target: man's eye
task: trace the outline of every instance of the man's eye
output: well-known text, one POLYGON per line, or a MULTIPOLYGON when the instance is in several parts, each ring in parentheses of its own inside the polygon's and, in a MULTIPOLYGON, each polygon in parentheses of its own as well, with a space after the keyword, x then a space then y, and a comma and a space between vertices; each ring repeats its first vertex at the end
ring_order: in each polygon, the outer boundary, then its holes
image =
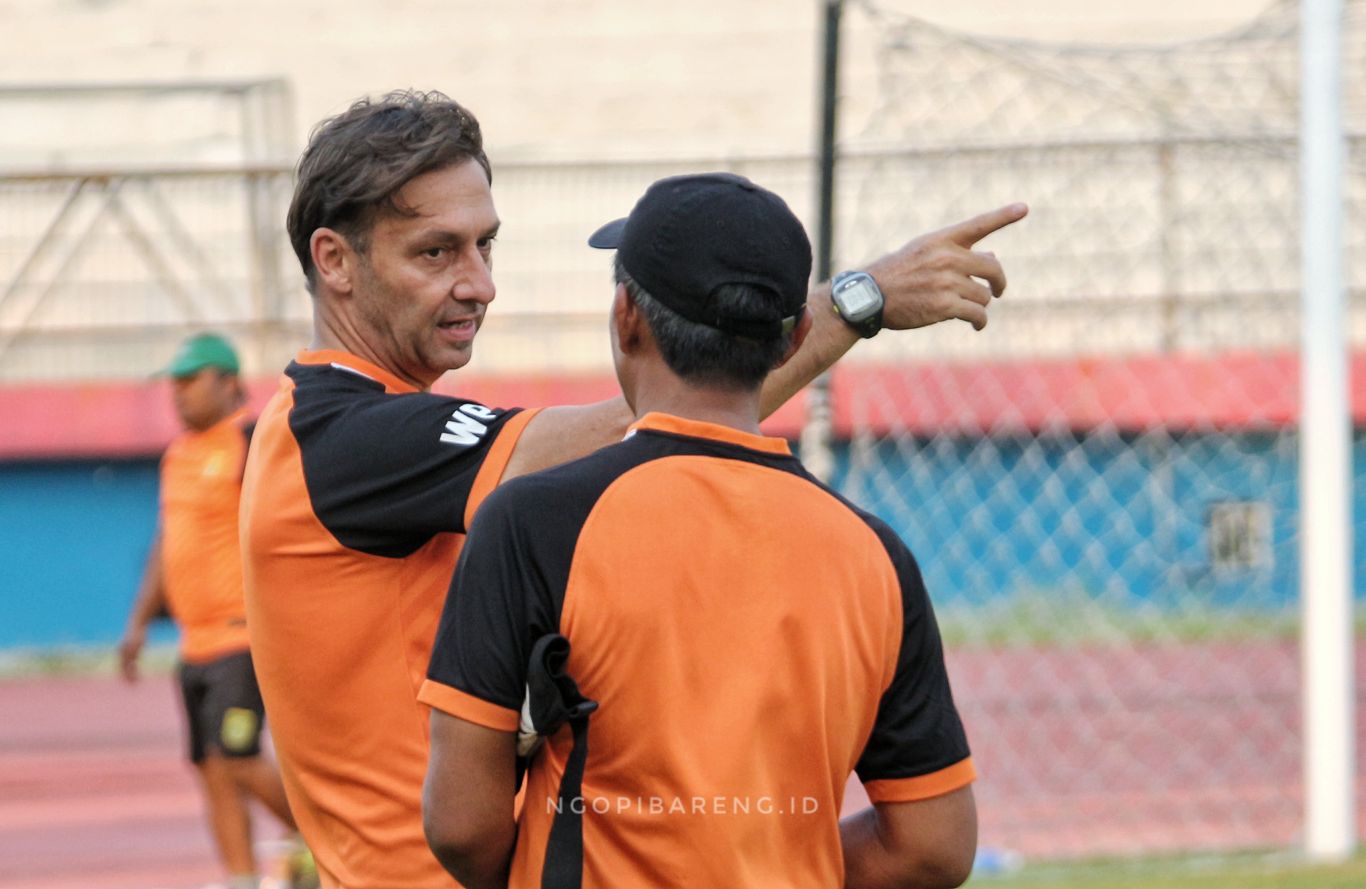
POLYGON ((496 239, 496 236, 491 236, 489 237, 482 238, 478 241, 478 245, 481 250, 487 250, 491 249, 496 239))
POLYGON ((433 246, 422 251, 422 255, 432 259, 440 258, 444 253, 446 248, 439 246, 433 246))

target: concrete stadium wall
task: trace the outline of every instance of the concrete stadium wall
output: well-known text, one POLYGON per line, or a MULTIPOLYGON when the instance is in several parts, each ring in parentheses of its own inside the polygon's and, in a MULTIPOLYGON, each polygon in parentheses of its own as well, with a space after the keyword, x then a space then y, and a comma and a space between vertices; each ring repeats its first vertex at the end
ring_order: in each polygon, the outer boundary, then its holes
MULTIPOLYGON (((528 0, 504 4, 427 0, 338 6, 318 0, 198 0, 0 0, 6 52, 0 55, 0 84, 284 78, 294 95, 285 140, 300 148, 311 125, 360 96, 406 86, 442 89, 468 105, 480 116, 496 163, 529 158, 679 155, 701 151, 746 154, 809 149, 814 133, 822 3, 817 0, 696 0, 687 4, 637 3, 626 0, 528 0)), ((1016 37, 1126 42, 1210 35, 1240 23, 1264 8, 1269 0, 1151 0, 1140 7, 1079 0, 886 0, 877 7, 923 17, 951 28, 1016 37)), ((23 124, 0 127, 0 165, 45 166, 86 162, 227 160, 231 148, 214 128, 196 129, 197 138, 184 138, 189 116, 181 105, 162 115, 143 100, 96 112, 66 102, 26 101, 0 108, 0 119, 23 124)), ((869 113, 876 101, 875 21, 848 3, 845 97, 851 125, 869 113)))

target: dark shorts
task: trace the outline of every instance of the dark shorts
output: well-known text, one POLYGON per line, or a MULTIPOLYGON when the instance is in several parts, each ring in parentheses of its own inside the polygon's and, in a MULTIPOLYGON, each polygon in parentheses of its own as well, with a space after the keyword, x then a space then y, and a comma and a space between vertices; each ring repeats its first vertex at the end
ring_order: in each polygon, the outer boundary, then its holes
POLYGON ((179 681, 187 716, 189 759, 198 764, 210 753, 228 757, 249 758, 259 755, 264 716, 264 707, 249 652, 240 652, 200 664, 182 663, 179 667, 179 681))

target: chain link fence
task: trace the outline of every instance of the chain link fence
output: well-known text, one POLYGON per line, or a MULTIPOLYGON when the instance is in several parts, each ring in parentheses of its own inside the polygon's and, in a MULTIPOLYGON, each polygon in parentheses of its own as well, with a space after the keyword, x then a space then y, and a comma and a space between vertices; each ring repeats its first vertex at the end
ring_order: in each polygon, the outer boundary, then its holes
MULTIPOLYGON (((1235 33, 1171 46, 1115 48, 1016 42, 952 33, 868 2, 856 6, 878 36, 879 94, 867 119, 850 123, 843 144, 839 265, 869 257, 885 231, 921 229, 1014 199, 1031 203, 1031 217, 988 244, 1006 258, 1012 286, 983 334, 947 330, 861 352, 840 373, 871 363, 856 385, 834 386, 835 411, 849 438, 838 454, 839 486, 897 526, 919 557, 950 646, 951 671, 983 776, 978 786, 983 842, 1041 857, 1292 846, 1301 835, 1303 795, 1298 643, 1297 351, 1299 334, 1298 3, 1279 2, 1235 33)), ((1350 339, 1358 351, 1365 341, 1362 135, 1366 133, 1366 4, 1346 4, 1344 92, 1351 153, 1347 186, 1350 339)), ((1355 437, 1357 537, 1366 518, 1366 441, 1359 419, 1355 437)), ((1366 565, 1357 557, 1354 589, 1366 592, 1366 565)))
MULTIPOLYGON (((292 170, 282 166, 239 168, 100 170, 0 176, 0 383, 144 378, 162 364, 188 330, 215 328, 241 342, 248 374, 273 374, 311 337, 309 297, 282 226, 292 187, 292 170)), ((484 330, 472 369, 484 373, 511 372, 608 371, 606 312, 613 288, 609 257, 586 246, 587 236, 597 224, 625 214, 651 182, 664 175, 712 169, 735 169, 783 193, 798 211, 811 204, 813 161, 803 156, 614 164, 495 165, 495 197, 503 224, 495 254, 499 296, 484 330)))

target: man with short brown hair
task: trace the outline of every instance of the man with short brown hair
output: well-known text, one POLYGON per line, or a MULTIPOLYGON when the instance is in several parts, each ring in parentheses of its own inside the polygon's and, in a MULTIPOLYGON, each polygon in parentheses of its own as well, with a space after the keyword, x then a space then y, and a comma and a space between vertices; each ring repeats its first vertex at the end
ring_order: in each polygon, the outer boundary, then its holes
MULTIPOLYGON (((417 702, 446 590, 470 520, 484 497, 502 481, 585 455, 623 436, 632 416, 622 397, 591 405, 504 410, 428 391, 441 374, 469 363, 476 334, 495 295, 491 259, 500 221, 492 198, 490 169, 474 115, 442 94, 407 91, 361 102, 317 127, 303 156, 289 218, 289 235, 313 294, 314 340, 290 365, 258 424, 243 485, 243 553, 253 651, 291 803, 326 886, 353 889, 423 889, 453 885, 423 838, 420 801, 428 754, 427 707, 417 702)), ((879 326, 898 330, 961 317, 979 328, 986 323, 986 305, 1006 284, 995 257, 970 249, 979 238, 1024 216, 1024 207, 1013 205, 911 242, 869 267, 880 288, 879 326)), ((829 287, 820 285, 810 295, 816 321, 803 349, 765 384, 761 414, 769 414, 870 331, 833 313, 829 287)))
POLYGON ((237 355, 225 337, 203 332, 184 341, 164 373, 171 379, 173 402, 185 430, 171 442, 161 462, 159 526, 119 651, 123 674, 130 683, 138 678, 137 663, 145 641, 147 624, 164 609, 175 621, 181 634, 178 679, 185 710, 189 752, 204 791, 208 818, 218 854, 229 875, 229 889, 257 889, 258 869, 252 842, 249 799, 256 798, 291 831, 295 829, 277 767, 261 750, 264 710, 253 667, 246 622, 238 525, 242 472, 252 425, 245 407, 237 355))

